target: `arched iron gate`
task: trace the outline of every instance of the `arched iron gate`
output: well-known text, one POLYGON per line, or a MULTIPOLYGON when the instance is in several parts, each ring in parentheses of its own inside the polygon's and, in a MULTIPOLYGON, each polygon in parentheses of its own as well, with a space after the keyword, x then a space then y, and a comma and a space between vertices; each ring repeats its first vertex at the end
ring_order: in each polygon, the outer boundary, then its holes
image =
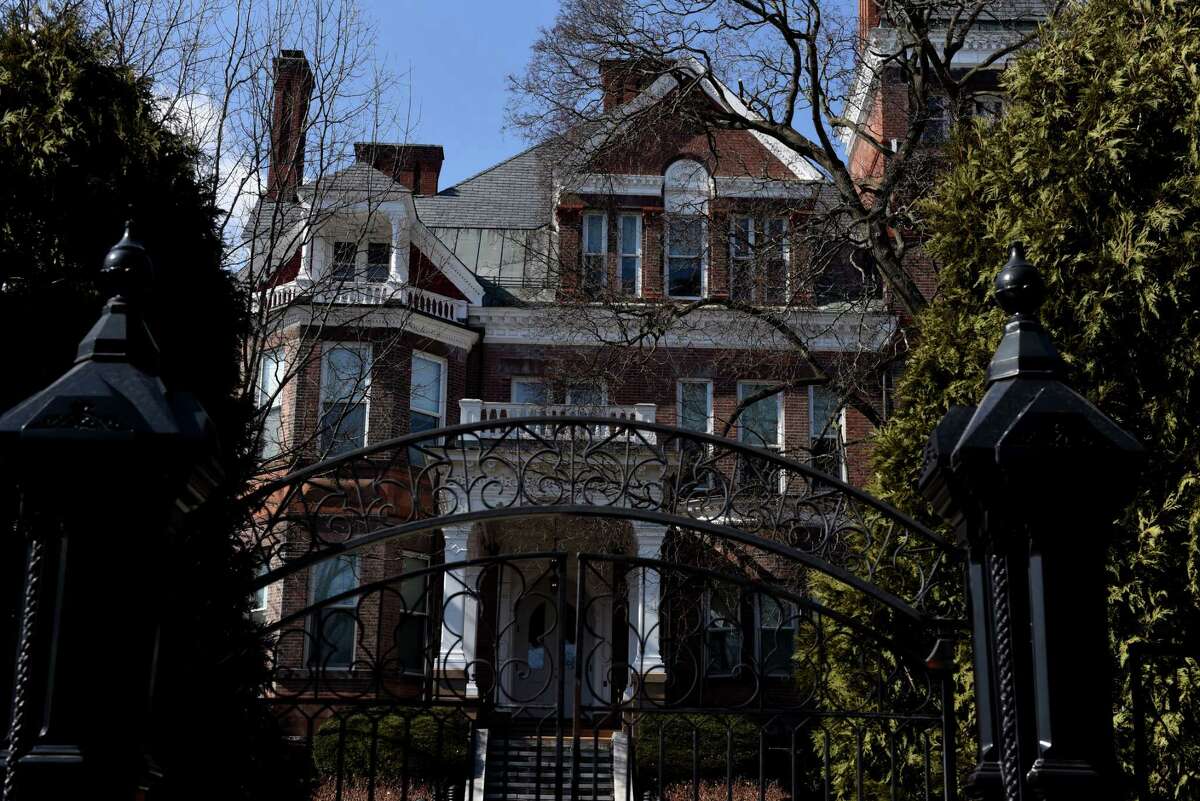
POLYGON ((940 659, 962 622, 956 548, 927 528, 847 484, 778 454, 712 436, 627 419, 546 417, 486 421, 410 435, 306 468, 262 486, 252 499, 261 510, 246 538, 264 566, 256 585, 274 660, 272 702, 321 798, 815 798, 955 798, 953 671, 940 659))

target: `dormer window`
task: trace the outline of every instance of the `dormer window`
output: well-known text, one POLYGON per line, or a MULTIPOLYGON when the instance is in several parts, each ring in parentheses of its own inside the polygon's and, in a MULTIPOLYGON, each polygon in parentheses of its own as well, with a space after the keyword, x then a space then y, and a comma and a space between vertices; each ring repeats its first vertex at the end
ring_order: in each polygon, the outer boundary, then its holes
POLYGON ((391 246, 389 242, 369 242, 367 252, 367 264, 366 279, 371 282, 383 282, 388 279, 390 266, 391 246))
POLYGON ((335 241, 333 245, 333 261, 331 269, 331 277, 337 281, 354 281, 355 275, 357 248, 355 242, 335 241))
POLYGON ((330 270, 330 276, 334 281, 343 282, 363 281, 376 282, 385 282, 390 275, 391 243, 384 241, 373 241, 366 243, 365 250, 360 248, 360 243, 351 241, 334 241, 333 246, 333 258, 330 270))

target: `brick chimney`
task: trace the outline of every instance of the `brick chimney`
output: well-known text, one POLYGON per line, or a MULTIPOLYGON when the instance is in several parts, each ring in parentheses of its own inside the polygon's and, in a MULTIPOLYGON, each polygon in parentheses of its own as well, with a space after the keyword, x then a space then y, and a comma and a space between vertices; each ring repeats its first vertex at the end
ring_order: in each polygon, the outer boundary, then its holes
POLYGON ((646 59, 605 59, 600 62, 599 69, 603 98, 603 110, 608 111, 633 99, 666 70, 662 64, 646 59))
POLYGON ((282 50, 274 62, 274 81, 270 135, 271 145, 267 184, 267 196, 274 200, 293 201, 296 197, 296 190, 303 178, 306 121, 313 88, 313 75, 302 50, 282 50))
POLYGON ((440 170, 444 160, 443 146, 423 144, 364 142, 354 144, 356 161, 369 164, 408 188, 415 194, 430 195, 437 193, 440 170))

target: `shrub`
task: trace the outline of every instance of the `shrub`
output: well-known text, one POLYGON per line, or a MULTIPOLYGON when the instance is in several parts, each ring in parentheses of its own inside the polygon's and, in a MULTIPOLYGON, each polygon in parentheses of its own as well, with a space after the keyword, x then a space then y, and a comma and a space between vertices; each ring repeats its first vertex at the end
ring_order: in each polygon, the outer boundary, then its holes
POLYGON ((339 770, 339 752, 343 780, 363 779, 371 775, 372 749, 376 749, 375 779, 379 784, 399 786, 406 774, 410 783, 444 784, 465 781, 469 771, 470 722, 457 711, 448 709, 416 710, 405 712, 364 709, 337 715, 324 722, 315 735, 313 745, 313 764, 320 777, 337 777, 339 770))
MULTIPOLYGON (((699 785, 698 801, 727 801, 730 797, 735 801, 759 801, 759 788, 756 782, 738 779, 733 783, 731 796, 726 782, 702 781, 699 785)), ((693 785, 689 783, 679 783, 667 787, 663 794, 664 801, 693 801, 698 797, 693 792, 693 785)), ((776 782, 769 782, 764 789, 763 798, 767 801, 788 801, 791 797, 776 782)))

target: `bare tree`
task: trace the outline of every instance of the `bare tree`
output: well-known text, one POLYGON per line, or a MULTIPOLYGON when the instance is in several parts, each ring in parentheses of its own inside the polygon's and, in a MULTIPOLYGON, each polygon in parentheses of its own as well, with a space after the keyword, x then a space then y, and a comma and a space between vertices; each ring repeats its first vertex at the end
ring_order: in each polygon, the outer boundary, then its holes
MULTIPOLYGON (((511 124, 555 152, 557 186, 564 196, 586 193, 591 204, 606 193, 597 176, 619 174, 672 142, 704 140, 711 159, 738 160, 726 141, 731 132, 751 133, 793 170, 774 173, 746 163, 744 180, 757 183, 764 208, 756 210, 745 200, 691 209, 688 215, 708 219, 705 249, 726 263, 722 290, 676 300, 667 292, 633 303, 614 263, 601 268, 559 253, 546 254, 560 289, 557 307, 596 338, 626 353, 597 359, 655 361, 661 343, 686 331, 699 337, 716 325, 727 326, 753 352, 791 354, 777 370, 778 388, 826 383, 875 425, 885 417, 879 382, 905 348, 906 331, 925 304, 935 270, 921 255, 920 201, 940 165, 939 147, 954 121, 998 110, 996 74, 1008 56, 1036 41, 1040 25, 1059 11, 1065 0, 862 0, 858 19, 847 17, 845 3, 828 0, 565 0, 555 25, 541 31, 524 74, 511 78, 511 124), (844 349, 838 357, 822 356, 820 342, 849 332, 878 347, 844 349), (741 229, 734 214, 789 221, 774 228, 741 229), (901 120, 880 121, 880 103, 902 109, 901 120)), ((746 397, 725 425, 732 428, 738 415, 761 397, 746 397)))

